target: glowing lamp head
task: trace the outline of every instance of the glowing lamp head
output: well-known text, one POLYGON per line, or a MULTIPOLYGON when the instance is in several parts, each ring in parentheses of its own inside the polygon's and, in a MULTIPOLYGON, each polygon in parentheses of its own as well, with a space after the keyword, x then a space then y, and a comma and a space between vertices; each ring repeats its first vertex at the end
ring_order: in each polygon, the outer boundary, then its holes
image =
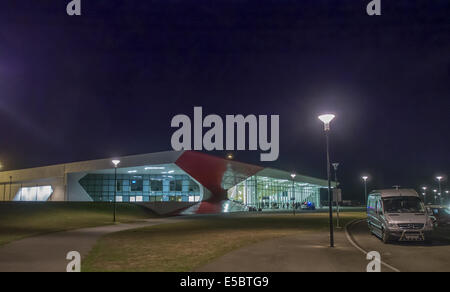
POLYGON ((437 190, 435 189, 432 191, 435 193, 437 193, 437 190))
POLYGON ((442 176, 438 176, 435 178, 439 181, 440 181, 444 178, 442 176))
POLYGON ((228 155, 227 153, 227 158, 229 159, 233 159, 233 154, 229 153, 228 155))
POLYGON ((427 191, 427 187, 425 186, 421 188, 425 191, 426 189, 427 191))
POLYGON ((323 114, 318 117, 324 124, 325 131, 329 131, 330 129, 330 123, 335 117, 335 115, 333 114, 323 114))
POLYGON ((338 169, 339 165, 339 163, 332 163, 333 168, 336 170, 338 169))
POLYGON ((292 173, 291 176, 293 180, 296 176, 296 174, 292 173))
POLYGON ((113 163, 116 168, 120 162, 120 160, 112 160, 112 164, 113 163))
POLYGON ((368 176, 362 176, 362 178, 365 182, 366 180, 367 182, 368 176))

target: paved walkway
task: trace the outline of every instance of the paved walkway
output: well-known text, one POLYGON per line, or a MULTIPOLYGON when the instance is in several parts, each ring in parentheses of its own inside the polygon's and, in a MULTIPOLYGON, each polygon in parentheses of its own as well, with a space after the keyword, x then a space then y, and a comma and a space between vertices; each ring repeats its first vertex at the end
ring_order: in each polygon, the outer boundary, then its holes
POLYGON ((110 233, 131 229, 167 223, 179 222, 178 218, 165 218, 163 219, 149 219, 142 222, 130 224, 123 224, 95 227, 55 233, 39 236, 27 238, 10 243, 0 248, 0 272, 65 272, 68 261, 66 258, 67 253, 71 251, 77 251, 81 254, 82 258, 87 255, 100 237, 110 233))
POLYGON ((368 262, 365 258, 365 255, 352 246, 347 240, 343 231, 335 232, 335 248, 329 248, 329 234, 326 232, 319 232, 303 233, 298 235, 279 238, 265 241, 233 251, 210 263, 198 269, 199 272, 313 272, 365 272, 368 262))

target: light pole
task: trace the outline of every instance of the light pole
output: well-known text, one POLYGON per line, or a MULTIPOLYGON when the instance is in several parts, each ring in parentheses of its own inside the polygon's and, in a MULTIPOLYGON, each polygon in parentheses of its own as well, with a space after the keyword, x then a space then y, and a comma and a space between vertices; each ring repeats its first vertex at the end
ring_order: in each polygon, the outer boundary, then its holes
POLYGON ((437 176, 436 179, 438 180, 439 190, 438 197, 439 195, 439 204, 442 204, 442 200, 441 185, 441 180, 444 178, 441 176, 437 176))
POLYGON ((295 185, 294 180, 296 176, 296 174, 294 173, 291 174, 292 180, 292 199, 291 199, 293 207, 293 214, 295 217, 295 185))
POLYGON ((13 196, 12 198, 12 176, 8 177, 10 178, 9 189, 9 200, 12 200, 13 196))
POLYGON ((365 192, 364 201, 364 205, 368 204, 367 203, 367 182, 368 176, 362 176, 362 178, 364 182, 365 192))
POLYGON ((318 117, 324 124, 324 128, 326 139, 327 164, 327 170, 328 186, 329 216, 330 238, 330 247, 334 247, 334 233, 333 226, 332 203, 331 186, 330 171, 330 160, 329 141, 330 123, 335 117, 335 115, 331 114, 323 114, 318 117))
POLYGON ((339 194, 338 187, 338 183, 337 172, 339 165, 339 163, 334 163, 332 164, 334 169, 335 174, 336 192, 336 206, 337 224, 337 228, 339 228, 339 201, 338 192, 339 194))
POLYGON ((114 192, 113 209, 113 222, 116 222, 116 201, 117 183, 117 167, 120 162, 120 160, 112 160, 112 162, 114 165, 114 192))
POLYGON ((424 203, 425 205, 426 203, 426 193, 427 187, 425 186, 422 187, 423 192, 422 195, 423 193, 424 203))

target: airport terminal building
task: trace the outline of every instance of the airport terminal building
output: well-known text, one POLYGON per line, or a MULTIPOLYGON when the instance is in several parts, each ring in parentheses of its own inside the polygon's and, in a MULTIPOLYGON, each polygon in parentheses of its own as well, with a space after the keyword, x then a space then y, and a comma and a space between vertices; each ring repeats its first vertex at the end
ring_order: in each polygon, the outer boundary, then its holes
POLYGON ((114 194, 117 202, 139 203, 148 206, 158 206, 163 208, 170 205, 173 210, 186 213, 211 213, 241 211, 251 208, 272 209, 291 209, 293 203, 311 202, 320 207, 320 189, 328 186, 326 180, 296 174, 293 180, 290 172, 243 163, 193 151, 168 151, 163 152, 117 158, 120 162, 116 170, 111 159, 104 159, 70 163, 28 169, 0 172, 0 201, 65 201, 88 202, 114 202, 114 194))

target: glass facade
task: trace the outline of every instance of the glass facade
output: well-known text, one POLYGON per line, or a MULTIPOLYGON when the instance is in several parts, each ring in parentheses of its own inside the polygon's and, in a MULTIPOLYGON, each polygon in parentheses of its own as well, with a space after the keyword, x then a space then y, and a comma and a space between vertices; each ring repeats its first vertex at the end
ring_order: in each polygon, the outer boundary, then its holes
POLYGON ((314 203, 316 207, 320 207, 320 186, 306 183, 297 182, 293 183, 292 180, 282 179, 278 179, 260 176, 253 176, 233 187, 228 190, 228 197, 229 199, 243 204, 247 206, 265 209, 291 209, 294 203, 298 205, 306 202, 310 202, 314 203))
POLYGON ((200 186, 187 175, 140 174, 139 173, 125 174, 117 174, 117 185, 115 186, 115 178, 114 174, 94 174, 86 174, 79 182, 80 184, 88 194, 94 201, 114 201, 114 187, 116 187, 116 202, 167 202, 171 201, 184 202, 197 202, 201 200, 200 186))

